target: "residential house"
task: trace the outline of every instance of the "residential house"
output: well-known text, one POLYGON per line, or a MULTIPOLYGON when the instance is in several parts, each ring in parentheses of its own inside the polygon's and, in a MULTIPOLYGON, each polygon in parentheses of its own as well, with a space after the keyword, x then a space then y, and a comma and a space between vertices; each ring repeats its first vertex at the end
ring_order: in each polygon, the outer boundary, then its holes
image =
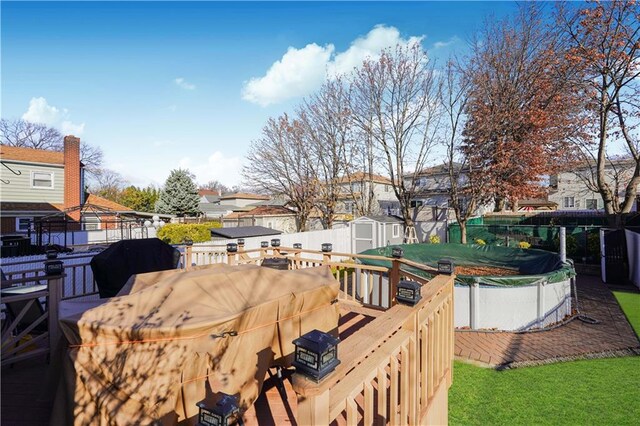
MULTIPOLYGON (((548 201, 558 204, 558 210, 571 211, 592 211, 604 209, 604 202, 599 192, 595 191, 593 186, 586 183, 593 180, 589 166, 583 165, 568 169, 549 177, 549 192, 548 201)), ((618 160, 608 164, 605 170, 605 176, 608 183, 615 188, 618 179, 618 195, 622 201, 625 194, 625 187, 633 175, 635 164, 632 160, 618 160)), ((631 211, 638 211, 638 198, 631 211)), ((637 189, 640 191, 640 184, 637 189)))
POLYGON ((85 193, 84 165, 80 162, 80 139, 67 135, 64 139, 64 148, 61 152, 0 145, 0 160, 2 164, 0 171, 1 186, 0 199, 0 219, 2 235, 30 235, 32 231, 41 232, 49 230, 59 232, 115 228, 121 226, 124 220, 136 222, 140 221, 149 214, 134 212, 129 208, 97 196, 85 193))
POLYGON ((217 191, 201 190, 198 192, 201 197, 199 207, 206 218, 219 220, 233 213, 243 212, 247 212, 264 203, 269 203, 270 197, 257 194, 243 193, 239 192, 220 195, 217 191), (214 191, 215 194, 209 193, 214 191))
POLYGON ((371 215, 390 215, 398 212, 399 207, 399 203, 392 186, 392 181, 388 178, 384 176, 362 172, 356 172, 342 177, 337 181, 340 188, 340 195, 336 211, 339 220, 350 220, 359 213, 356 207, 356 201, 366 204, 370 201, 372 206, 371 215), (369 194, 372 194, 372 199, 368 201, 369 194))

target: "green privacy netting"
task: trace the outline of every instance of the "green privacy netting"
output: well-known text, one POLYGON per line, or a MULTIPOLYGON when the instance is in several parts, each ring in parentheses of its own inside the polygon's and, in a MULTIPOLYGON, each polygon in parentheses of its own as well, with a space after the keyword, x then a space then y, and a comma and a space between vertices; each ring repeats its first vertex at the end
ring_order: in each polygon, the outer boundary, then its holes
MULTIPOLYGON (((491 266, 518 270, 519 276, 484 276, 480 277, 460 275, 456 276, 456 284, 468 285, 475 282, 485 285, 500 286, 516 286, 531 285, 542 280, 552 283, 563 281, 575 276, 575 271, 572 265, 568 263, 563 264, 558 254, 540 250, 469 244, 408 244, 399 246, 404 250, 404 258, 436 268, 438 260, 445 258, 452 259, 455 265, 476 266, 491 266)), ((364 251, 360 254, 391 257, 392 246, 364 251)), ((362 264, 391 267, 391 262, 387 261, 368 259, 359 259, 362 264)), ((401 269, 429 278, 430 274, 404 265, 401 269)))

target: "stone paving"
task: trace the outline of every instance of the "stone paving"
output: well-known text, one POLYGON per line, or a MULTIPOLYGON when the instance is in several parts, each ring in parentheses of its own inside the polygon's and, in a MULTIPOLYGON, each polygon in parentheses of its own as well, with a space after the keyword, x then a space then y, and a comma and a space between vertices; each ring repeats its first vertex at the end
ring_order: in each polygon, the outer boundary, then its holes
MULTIPOLYGON (((456 331, 455 342, 455 357, 459 360, 496 368, 512 368, 520 366, 542 364, 557 361, 627 355, 640 355, 640 342, 607 285, 602 283, 599 277, 582 275, 577 280, 578 297, 581 313, 598 320, 599 324, 590 324, 577 319, 552 330, 528 333, 456 331)), ((637 287, 625 286, 623 291, 639 292, 637 287)))

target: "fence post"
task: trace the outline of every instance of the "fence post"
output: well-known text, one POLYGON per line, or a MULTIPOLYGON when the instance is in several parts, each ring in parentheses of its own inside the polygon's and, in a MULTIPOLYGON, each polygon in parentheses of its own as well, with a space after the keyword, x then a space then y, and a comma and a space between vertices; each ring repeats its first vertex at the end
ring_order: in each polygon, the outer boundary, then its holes
POLYGON ((470 327, 475 330, 479 328, 479 301, 480 297, 479 290, 479 282, 476 278, 470 285, 470 327))
POLYGON ((564 227, 560 227, 559 231, 560 253, 559 252, 560 256, 562 262, 565 263, 566 261, 566 228, 564 227))
POLYGON ((298 410, 297 423, 303 425, 327 425, 330 423, 329 402, 329 391, 328 389, 321 393, 314 395, 302 395, 298 394, 298 410))
POLYGON ((396 303, 397 286, 400 280, 400 263, 399 259, 392 259, 392 267, 389 274, 389 307, 393 307, 396 303))
POLYGON ((189 270, 191 269, 192 261, 192 245, 188 243, 185 247, 185 270, 189 270))
POLYGON ((49 339, 49 347, 50 353, 52 353, 55 345, 57 344, 60 336, 60 331, 58 321, 58 316, 59 306, 62 295, 62 287, 66 274, 61 274, 63 275, 53 277, 51 276, 47 276, 48 297, 47 305, 48 313, 49 339))

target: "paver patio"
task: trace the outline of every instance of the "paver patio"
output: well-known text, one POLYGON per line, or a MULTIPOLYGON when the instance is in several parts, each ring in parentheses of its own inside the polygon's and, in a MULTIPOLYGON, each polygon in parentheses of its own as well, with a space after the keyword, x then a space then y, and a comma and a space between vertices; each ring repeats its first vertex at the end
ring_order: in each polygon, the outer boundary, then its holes
MULTIPOLYGON (((605 357, 615 355, 640 355, 640 342, 607 285, 602 283, 598 276, 579 275, 577 282, 578 298, 582 313, 599 321, 599 324, 592 324, 576 319, 567 324, 551 330, 531 333, 456 331, 455 338, 455 351, 456 359, 499 368, 504 368, 538 364, 572 359, 605 357)), ((626 286, 625 291, 637 291, 636 287, 626 286)))

